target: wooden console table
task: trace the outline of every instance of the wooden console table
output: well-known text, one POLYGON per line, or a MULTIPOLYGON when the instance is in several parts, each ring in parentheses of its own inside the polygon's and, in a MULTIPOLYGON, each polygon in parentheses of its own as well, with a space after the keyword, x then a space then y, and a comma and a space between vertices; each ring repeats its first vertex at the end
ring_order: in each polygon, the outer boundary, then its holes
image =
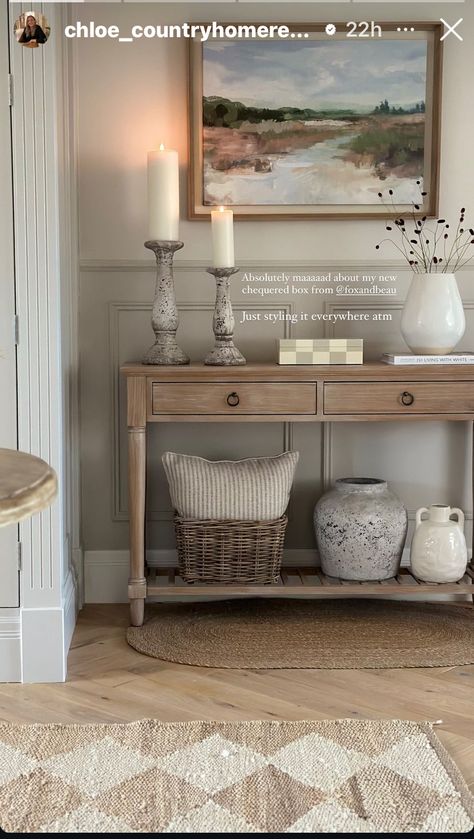
POLYGON ((474 421, 474 366, 391 366, 380 363, 371 363, 358 366, 280 366, 276 364, 251 364, 241 367, 207 367, 201 364, 180 367, 152 366, 129 362, 120 369, 127 378, 127 414, 129 454, 130 564, 129 593, 132 625, 140 626, 143 622, 146 595, 166 595, 193 596, 212 593, 236 596, 244 594, 274 597, 301 594, 315 596, 362 597, 368 594, 382 596, 403 590, 403 594, 463 593, 472 594, 473 568, 469 567, 463 580, 454 584, 419 584, 405 568, 392 580, 375 583, 345 583, 325 576, 317 568, 283 569, 279 583, 267 586, 205 586, 184 584, 174 569, 152 571, 147 581, 145 566, 145 517, 146 439, 147 423, 156 422, 319 422, 435 420, 474 421))

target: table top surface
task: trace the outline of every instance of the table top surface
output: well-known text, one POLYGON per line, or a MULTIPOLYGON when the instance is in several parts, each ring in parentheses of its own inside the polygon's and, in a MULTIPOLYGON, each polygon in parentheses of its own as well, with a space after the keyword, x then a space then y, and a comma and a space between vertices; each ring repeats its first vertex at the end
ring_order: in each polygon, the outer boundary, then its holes
POLYGON ((15 450, 0 448, 0 526, 20 521, 40 511, 50 505, 57 493, 57 479, 55 471, 43 460, 30 454, 15 450))
POLYGON ((474 364, 391 365, 378 361, 352 365, 281 365, 274 362, 250 363, 240 366, 212 366, 197 362, 186 365, 146 365, 136 361, 130 361, 121 366, 120 371, 122 375, 129 377, 143 376, 163 381, 207 381, 218 380, 225 381, 266 380, 284 381, 351 380, 382 380, 441 381, 445 380, 456 381, 474 380, 474 364))

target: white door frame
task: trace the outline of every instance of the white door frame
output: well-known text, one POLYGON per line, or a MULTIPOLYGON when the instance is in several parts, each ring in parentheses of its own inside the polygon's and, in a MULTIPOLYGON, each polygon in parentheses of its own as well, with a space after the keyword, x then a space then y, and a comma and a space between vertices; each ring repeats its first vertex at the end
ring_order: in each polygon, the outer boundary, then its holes
MULTIPOLYGON (((18 448, 43 457, 58 473, 59 493, 51 508, 20 525, 22 560, 19 615, 21 682, 52 682, 65 680, 66 659, 76 615, 76 577, 72 560, 77 545, 73 544, 71 519, 72 473, 70 450, 76 445, 70 434, 76 402, 73 393, 74 372, 71 368, 74 325, 74 298, 75 256, 72 244, 69 180, 69 160, 66 152, 69 109, 64 81, 67 70, 63 47, 62 8, 56 5, 37 2, 34 9, 45 13, 51 26, 51 35, 48 43, 35 49, 24 48, 16 42, 13 23, 23 9, 20 3, 9 3, 10 70, 13 82, 12 127, 14 227, 16 278, 16 299, 19 333, 17 352, 18 388, 18 448)), ((3 46, 7 34, 2 32, 3 46)), ((0 681, 2 676, 0 651, 0 681)))
MULTIPOLYGON (((9 50, 2 48, 0 52, 0 136, 0 182, 2 186, 2 198, 0 208, 0 252, 2 256, 0 299, 0 392, 2 396, 2 405, 0 415, 0 447, 17 448, 17 415, 15 325, 15 296, 12 189, 11 152, 11 129, 8 81, 9 65, 9 50)), ((21 677, 21 651, 19 601, 19 538, 17 524, 0 529, 0 623, 0 681, 19 681, 21 677)), ((8 46, 7 35, 7 7, 3 3, 0 12, 0 31, 2 35, 2 47, 8 46)))

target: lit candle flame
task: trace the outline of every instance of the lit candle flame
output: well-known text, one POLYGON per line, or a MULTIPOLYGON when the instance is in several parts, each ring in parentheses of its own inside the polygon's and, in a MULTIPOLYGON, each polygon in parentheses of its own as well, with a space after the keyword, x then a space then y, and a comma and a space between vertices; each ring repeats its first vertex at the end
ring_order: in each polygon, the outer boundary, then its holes
POLYGON ((165 144, 161 143, 159 149, 160 151, 164 151, 165 149, 164 145, 165 144))
POLYGON ((224 208, 225 210, 224 206, 220 206, 219 209, 220 212, 224 212, 224 208))

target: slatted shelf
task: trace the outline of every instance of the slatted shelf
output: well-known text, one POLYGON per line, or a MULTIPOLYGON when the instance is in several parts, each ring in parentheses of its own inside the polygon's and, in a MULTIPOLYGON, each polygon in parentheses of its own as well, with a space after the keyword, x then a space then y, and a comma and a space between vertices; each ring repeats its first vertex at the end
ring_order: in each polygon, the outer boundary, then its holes
POLYGON ((394 593, 400 594, 403 587, 403 595, 469 594, 474 596, 474 569, 471 565, 464 576, 459 582, 438 584, 421 582, 412 575, 409 568, 402 568, 397 576, 388 580, 373 582, 344 581, 324 575, 320 569, 312 567, 287 567, 283 569, 277 583, 269 585, 248 585, 236 584, 226 585, 214 584, 184 583, 177 569, 169 568, 157 568, 149 569, 147 586, 147 595, 164 597, 168 596, 193 597, 208 595, 278 597, 297 595, 320 597, 363 597, 369 595, 385 596, 394 593))

